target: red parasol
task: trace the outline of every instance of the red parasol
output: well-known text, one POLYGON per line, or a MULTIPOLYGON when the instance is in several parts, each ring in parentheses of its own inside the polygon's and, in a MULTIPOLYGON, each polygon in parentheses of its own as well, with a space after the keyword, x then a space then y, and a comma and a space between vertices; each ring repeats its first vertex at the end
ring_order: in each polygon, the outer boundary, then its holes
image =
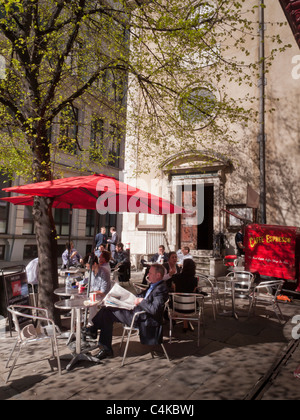
MULTIPOLYGON (((4 188, 4 191, 31 195, 30 203, 34 202, 32 196, 41 196, 54 198, 54 202, 53 207, 62 208, 66 208, 97 209, 99 213, 122 213, 126 212, 139 213, 147 213, 159 215, 166 214, 182 214, 187 213, 185 209, 179 206, 173 204, 167 200, 126 184, 114 178, 101 174, 96 175, 72 177, 14 187, 4 188)), ((18 204, 31 205, 22 202, 24 198, 16 197, 10 197, 8 201, 18 204)))

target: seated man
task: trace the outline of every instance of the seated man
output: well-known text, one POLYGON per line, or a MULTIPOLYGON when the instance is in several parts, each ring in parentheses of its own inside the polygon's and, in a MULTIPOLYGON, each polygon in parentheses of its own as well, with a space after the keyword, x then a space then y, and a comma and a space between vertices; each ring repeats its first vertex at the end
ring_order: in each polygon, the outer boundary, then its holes
POLYGON ((182 268, 184 260, 188 259, 192 259, 193 261, 193 257, 190 253, 190 248, 187 246, 185 246, 180 249, 182 250, 178 250, 177 252, 178 262, 178 266, 179 264, 182 268))
MULTIPOLYGON (((103 251, 99 258, 99 259, 95 255, 91 257, 91 265, 92 269, 91 276, 90 293, 95 292, 102 300, 111 289, 112 286, 110 278, 110 268, 108 263, 110 259, 110 253, 107 251, 103 251)), ((96 314, 98 310, 96 305, 92 307, 91 306, 89 311, 90 313, 89 320, 91 321, 96 314)), ((78 284, 85 285, 90 279, 86 278, 78 284)), ((89 271, 90 267, 88 262, 86 262, 86 267, 89 271)), ((84 260, 87 261, 87 258, 84 260)))
POLYGON ((149 275, 150 288, 136 298, 135 303, 136 306, 134 310, 129 310, 110 307, 105 307, 100 310, 93 320, 93 326, 89 329, 89 333, 95 336, 97 335, 97 330, 101 329, 99 340, 100 351, 96 357, 100 360, 113 356, 112 344, 113 326, 114 322, 119 322, 130 326, 135 312, 143 311, 147 312, 138 317, 136 326, 140 329, 140 340, 142 344, 151 345, 161 344, 162 335, 162 321, 165 304, 168 299, 168 292, 163 278, 165 271, 162 265, 155 264, 150 268, 149 275))
MULTIPOLYGON (((92 270, 91 277, 90 292, 95 292, 102 297, 105 297, 108 292, 109 292, 111 288, 110 273, 110 265, 109 267, 110 253, 107 251, 103 251, 99 257, 99 258, 95 255, 91 255, 87 256, 84 260, 86 269, 90 271, 90 266, 89 261, 91 258, 91 262, 92 270)), ((86 278, 78 283, 81 285, 86 285, 90 279, 86 278)))
POLYGON ((114 261, 113 266, 114 270, 113 279, 116 282, 122 282, 129 281, 130 277, 130 266, 131 266, 128 253, 124 250, 124 246, 122 243, 118 243, 116 247, 116 249, 114 261))
MULTIPOLYGON (((168 255, 165 251, 165 247, 164 245, 160 245, 158 251, 158 253, 154 254, 154 256, 150 259, 150 263, 160 263, 162 264, 168 262, 168 255)), ((142 259, 141 262, 144 267, 149 265, 146 260, 142 259)))
POLYGON ((151 264, 156 263, 163 264, 168 262, 168 255, 165 251, 165 247, 164 245, 160 245, 158 251, 150 260, 150 264, 146 264, 148 263, 144 260, 141 260, 142 265, 147 268, 143 278, 143 284, 147 284, 147 280, 146 279, 148 275, 149 271, 149 266, 150 268, 151 264))
POLYGON ((78 252, 74 247, 74 246, 73 242, 67 242, 66 245, 66 249, 62 255, 62 268, 68 268, 73 266, 76 267, 80 267, 83 262, 81 255, 78 252))

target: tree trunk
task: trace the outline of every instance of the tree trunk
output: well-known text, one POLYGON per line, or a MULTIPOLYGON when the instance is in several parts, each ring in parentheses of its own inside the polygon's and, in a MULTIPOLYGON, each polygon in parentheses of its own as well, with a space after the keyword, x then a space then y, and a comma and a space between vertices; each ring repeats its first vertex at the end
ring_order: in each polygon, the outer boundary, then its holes
POLYGON ((35 225, 37 245, 38 249, 39 267, 39 306, 43 308, 48 309, 50 318, 54 319, 59 326, 60 322, 58 314, 54 307, 54 303, 58 298, 54 295, 54 291, 58 286, 57 246, 56 231, 52 211, 51 199, 44 197, 35 197, 34 201, 33 214, 35 225))

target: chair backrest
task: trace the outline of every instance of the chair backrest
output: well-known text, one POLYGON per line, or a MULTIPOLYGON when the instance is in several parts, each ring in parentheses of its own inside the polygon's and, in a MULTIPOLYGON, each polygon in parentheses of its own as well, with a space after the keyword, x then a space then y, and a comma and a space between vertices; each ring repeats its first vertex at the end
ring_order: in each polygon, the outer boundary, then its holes
POLYGON ((28 306, 16 305, 11 305, 6 309, 11 313, 15 328, 18 335, 18 339, 23 342, 34 337, 38 335, 39 330, 32 323, 39 320, 44 323, 43 329, 46 334, 56 335, 56 327, 53 320, 48 318, 48 311, 45 309, 28 306), (23 318, 28 319, 28 322, 32 321, 30 325, 26 325, 21 328, 19 321, 19 317, 23 318), (33 311, 37 314, 21 312, 21 310, 26 310, 33 311), (39 313, 45 314, 45 316, 40 316, 39 313))
POLYGON ((18 335, 18 337, 22 342, 21 331, 21 330, 18 317, 24 314, 22 314, 16 311, 11 307, 8 307, 7 310, 11 313, 13 322, 15 327, 15 329, 18 335))
POLYGON ((227 277, 231 277, 236 279, 239 281, 244 282, 248 282, 253 283, 254 281, 254 274, 250 272, 246 271, 234 271, 227 274, 227 277))
POLYGON ((203 291, 211 289, 209 290, 213 291, 216 286, 215 285, 215 278, 211 277, 212 276, 199 275, 198 278, 198 289, 203 291))
POLYGON ((178 313, 185 314, 197 313, 197 295, 199 298, 199 295, 195 294, 173 293, 172 292, 173 302, 173 310, 178 313))
POLYGON ((285 282, 284 280, 271 280, 269 281, 262 282, 255 288, 255 292, 259 292, 260 290, 264 290, 263 294, 264 292, 265 294, 265 290, 269 290, 268 291, 272 290, 274 299, 275 301, 280 294, 281 294, 283 286, 285 282))

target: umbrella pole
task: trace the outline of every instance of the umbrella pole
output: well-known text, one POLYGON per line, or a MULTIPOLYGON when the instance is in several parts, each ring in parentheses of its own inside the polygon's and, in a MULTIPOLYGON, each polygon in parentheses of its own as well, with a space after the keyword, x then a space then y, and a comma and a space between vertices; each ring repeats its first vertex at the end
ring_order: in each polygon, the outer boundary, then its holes
MULTIPOLYGON (((91 282, 92 270, 92 266, 91 268, 93 257, 93 253, 89 258, 88 262, 89 264, 89 277, 87 291, 87 295, 89 299, 90 294, 91 282)), ((88 308, 85 309, 84 324, 84 331, 86 331, 88 315, 88 308)), ((84 333, 84 341, 86 341, 86 337, 84 333)))
POLYGON ((68 265, 67 269, 69 269, 70 265, 70 261, 71 247, 71 232, 72 228, 73 210, 73 206, 74 205, 70 204, 69 215, 69 226, 68 243, 68 265))

